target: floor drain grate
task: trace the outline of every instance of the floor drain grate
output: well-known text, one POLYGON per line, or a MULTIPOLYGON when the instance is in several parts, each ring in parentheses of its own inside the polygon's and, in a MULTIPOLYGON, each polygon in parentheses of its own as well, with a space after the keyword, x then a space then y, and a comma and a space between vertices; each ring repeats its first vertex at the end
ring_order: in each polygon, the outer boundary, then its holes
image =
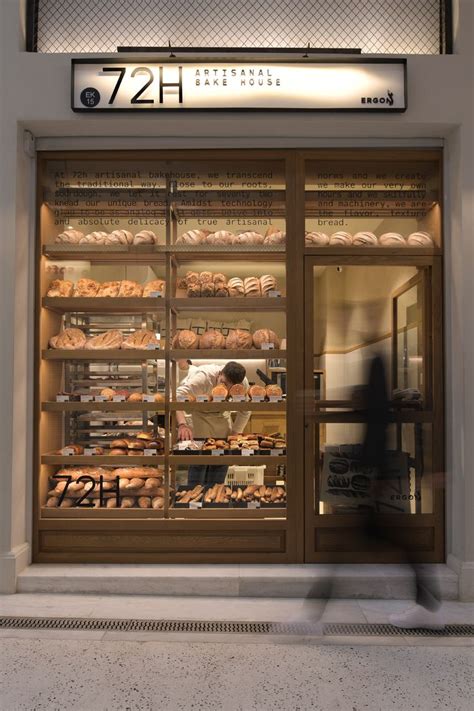
POLYGON ((145 632, 191 633, 250 634, 311 635, 340 636, 369 636, 466 637, 474 635, 474 625, 467 624, 447 625, 444 630, 428 630, 424 629, 404 630, 389 624, 372 624, 326 623, 322 625, 306 623, 242 622, 228 621, 151 620, 134 620, 44 617, 14 617, 2 616, 0 620, 0 629, 65 630, 145 632))

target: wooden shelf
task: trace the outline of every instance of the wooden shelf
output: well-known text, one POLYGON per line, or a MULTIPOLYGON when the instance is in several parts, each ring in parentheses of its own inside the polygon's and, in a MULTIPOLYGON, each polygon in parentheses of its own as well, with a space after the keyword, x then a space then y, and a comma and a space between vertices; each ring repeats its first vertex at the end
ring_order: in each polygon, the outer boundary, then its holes
POLYGON ((157 360, 164 360, 165 356, 164 350, 128 350, 124 349, 96 350, 71 350, 49 349, 42 351, 42 356, 44 360, 67 361, 72 361, 77 360, 94 362, 95 361, 134 361, 157 360))
POLYGON ((141 262, 147 263, 152 262, 165 262, 166 248, 164 245, 138 245, 134 246, 118 245, 111 245, 107 246, 101 245, 86 245, 72 244, 55 243, 43 246, 43 255, 51 259, 58 260, 74 260, 105 263, 116 262, 130 263, 141 262))
POLYGON ((98 313, 126 314, 131 313, 147 313, 165 309, 165 302, 164 298, 151 298, 147 297, 127 298, 65 297, 43 297, 41 306, 57 313, 81 312, 98 313))
POLYGON ((222 466, 227 465, 239 465, 246 466, 253 465, 286 464, 287 460, 287 455, 272 456, 270 455, 252 455, 248 456, 234 455, 223 455, 219 456, 207 455, 178 455, 174 454, 169 456, 169 463, 172 465, 199 465, 197 464, 222 466))
POLYGON ((145 412, 149 411, 158 412, 164 412, 165 408, 164 403, 132 402, 114 402, 110 401, 104 402, 79 402, 75 401, 67 402, 51 402, 42 402, 42 410, 50 412, 91 412, 95 411, 100 412, 107 411, 130 412, 145 412))
POLYGON ((210 412, 233 411, 271 412, 278 412, 286 410, 286 401, 276 402, 238 402, 227 401, 223 402, 174 402, 170 403, 170 411, 182 410, 189 412, 204 410, 210 412))
POLYGON ((401 247, 363 246, 335 246, 331 245, 323 246, 318 246, 305 246, 304 251, 306 255, 321 256, 333 256, 356 257, 368 256, 375 257, 406 257, 431 256, 441 254, 442 250, 438 247, 434 246, 430 247, 401 247))
POLYGON ((164 519, 164 509, 141 509, 136 507, 124 509, 115 509, 84 507, 77 507, 65 508, 57 507, 51 508, 44 506, 41 509, 41 517, 44 519, 87 519, 92 517, 96 519, 98 518, 113 519, 144 519, 155 518, 164 519))
POLYGON ((268 350, 252 349, 244 350, 210 349, 176 349, 170 351, 170 358, 174 360, 189 359, 204 359, 227 360, 256 360, 283 359, 287 358, 287 350, 268 350))
POLYGON ((286 244, 265 246, 259 245, 238 246, 230 245, 227 247, 216 245, 198 245, 196 248, 185 244, 176 244, 166 249, 168 249, 178 263, 209 259, 209 257, 223 261, 232 261, 243 260, 247 261, 251 258, 256 259, 260 262, 280 262, 286 260, 286 244))
POLYGON ((279 311, 283 312, 286 311, 286 298, 282 297, 239 298, 223 297, 199 297, 197 298, 174 298, 170 300, 171 308, 178 312, 183 311, 198 311, 202 312, 219 311, 260 312, 279 311))
MULTIPOLYGON (((179 507, 175 508, 170 506, 168 513, 169 519, 254 519, 286 519, 287 512, 285 508, 262 507, 254 509, 250 508, 220 508, 204 507, 197 509, 191 509, 183 507, 179 507)), ((58 509, 47 509, 51 511, 55 511, 58 509)))
POLYGON ((82 465, 109 466, 115 466, 117 467, 126 465, 151 466, 165 463, 165 455, 147 456, 142 455, 137 456, 129 455, 122 456, 94 455, 79 455, 65 456, 49 454, 41 456, 41 463, 46 465, 82 465))

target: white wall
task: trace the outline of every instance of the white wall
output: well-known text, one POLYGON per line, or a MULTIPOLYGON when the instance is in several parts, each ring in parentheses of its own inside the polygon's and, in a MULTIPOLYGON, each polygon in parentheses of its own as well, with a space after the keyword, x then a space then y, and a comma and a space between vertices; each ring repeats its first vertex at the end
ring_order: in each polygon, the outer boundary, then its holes
POLYGON ((63 137, 62 147, 78 147, 91 136, 101 136, 100 148, 138 146, 137 137, 147 138, 149 145, 178 147, 305 146, 321 144, 354 145, 357 138, 369 142, 406 138, 418 140, 445 138, 448 160, 446 226, 447 262, 446 266, 448 471, 448 560, 459 572, 463 597, 474 596, 474 482, 471 443, 474 426, 474 381, 471 374, 474 361, 474 282, 472 278, 474 221, 473 210, 474 158, 472 92, 473 46, 472 42, 473 4, 470 0, 459 0, 459 32, 456 38, 457 55, 412 57, 408 59, 408 112, 394 115, 273 114, 269 117, 261 112, 240 115, 116 116, 90 116, 72 113, 69 107, 70 85, 70 55, 31 55, 21 51, 23 37, 18 0, 4 0, 0 4, 1 93, 0 240, 0 399, 3 416, 0 429, 0 570, 2 591, 14 591, 15 572, 26 563, 31 515, 28 494, 31 478, 31 449, 28 423, 31 419, 31 346, 32 322, 31 239, 28 214, 32 165, 21 149, 23 128, 29 128, 38 138, 63 137))

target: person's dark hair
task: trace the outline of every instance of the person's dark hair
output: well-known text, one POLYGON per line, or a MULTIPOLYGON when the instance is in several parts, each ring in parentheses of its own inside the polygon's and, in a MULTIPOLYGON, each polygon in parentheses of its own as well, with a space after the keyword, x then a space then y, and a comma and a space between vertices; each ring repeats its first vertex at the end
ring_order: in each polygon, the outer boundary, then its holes
POLYGON ((229 361, 225 366, 222 371, 222 373, 228 381, 229 380, 232 384, 242 383, 246 375, 246 370, 241 364, 234 361, 229 361))

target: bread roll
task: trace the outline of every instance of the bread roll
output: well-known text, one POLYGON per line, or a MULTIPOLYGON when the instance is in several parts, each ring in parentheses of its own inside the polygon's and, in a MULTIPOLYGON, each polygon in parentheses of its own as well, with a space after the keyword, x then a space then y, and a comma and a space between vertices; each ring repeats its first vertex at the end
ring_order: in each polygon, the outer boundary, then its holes
POLYGON ((226 340, 222 333, 214 329, 209 329, 211 330, 206 331, 200 336, 199 343, 199 349, 224 349, 226 346, 226 340))
POLYGON ((124 349, 141 349, 145 350, 148 349, 149 345, 160 345, 160 341, 153 331, 142 329, 136 331, 123 340, 122 347, 124 349))
POLYGON ((46 506, 46 507, 50 508, 57 507, 59 504, 59 497, 50 497, 47 499, 46 506))
POLYGON ((70 229, 66 229, 65 231, 57 235, 55 242, 58 243, 63 243, 78 244, 83 237, 84 237, 84 233, 78 230, 70 229))
POLYGON ((429 233, 421 231, 416 232, 412 233, 408 236, 407 241, 408 246, 427 247, 433 245, 433 238, 429 233))
POLYGON ((47 293, 47 297, 71 297, 73 293, 74 286, 73 282, 65 280, 59 280, 59 279, 51 282, 47 293))
POLYGON ((353 242, 352 243, 356 246, 376 246, 378 243, 377 237, 373 233, 366 231, 362 231, 356 233, 353 238, 353 242))
POLYGON ((117 245, 119 244, 124 245, 129 245, 133 244, 134 238, 132 233, 126 230, 122 230, 118 229, 107 235, 105 239, 105 245, 117 245))
POLYGON ((96 350, 119 349, 121 348, 123 340, 123 334, 118 330, 112 330, 88 339, 84 347, 89 350, 96 350))
POLYGON ((141 297, 143 293, 143 287, 135 281, 129 280, 122 280, 119 291, 118 296, 127 298, 134 297, 141 297))
POLYGON ((196 245, 200 243, 209 233, 204 230, 195 229, 186 232, 177 238, 176 243, 179 244, 185 244, 196 245))
POLYGON ((138 392, 133 393, 128 396, 127 400, 129 402, 142 402, 143 400, 143 394, 138 392))
POLYGON ((128 449, 116 448, 112 448, 108 451, 109 456, 128 456, 128 449))
POLYGON ((85 348, 87 339, 83 332, 79 329, 75 328, 66 328, 59 335, 55 336, 50 339, 50 346, 55 349, 76 350, 85 348))
POLYGON ((173 340, 172 348, 181 349, 195 349, 199 348, 199 338, 197 334, 190 330, 184 329, 176 334, 173 340))
POLYGON ((380 245, 386 247, 392 246, 395 247, 404 247, 408 245, 405 239, 401 234, 397 233, 389 232, 390 233, 385 233, 380 236, 379 241, 380 245))
POLYGON ((137 245, 142 244, 146 244, 150 245, 157 244, 158 240, 154 232, 149 230, 142 230, 135 235, 133 239, 133 244, 137 245))
POLYGON ((263 244, 264 238, 262 234, 252 231, 248 231, 239 234, 232 239, 233 244, 248 245, 254 245, 263 244))
POLYGON ((197 272, 189 271, 188 271, 185 276, 186 284, 187 286, 200 284, 199 276, 200 276, 197 272))
POLYGON ((143 509, 146 508, 151 508, 151 497, 141 496, 138 499, 138 506, 143 509))
POLYGON ((158 392, 154 394, 154 401, 157 403, 164 403, 165 401, 165 397, 164 393, 158 392))
POLYGON ((242 383, 236 383, 238 384, 233 384, 229 390, 229 395, 231 398, 235 398, 239 399, 246 396, 247 392, 247 390, 246 386, 242 383))
POLYGON ((253 344, 256 348, 261 349, 264 343, 272 343, 277 350, 280 345, 280 340, 276 334, 270 329, 258 329, 253 335, 253 344))
POLYGON ((114 396, 116 395, 116 391, 114 389, 106 387, 107 388, 103 388, 100 392, 100 395, 104 397, 109 401, 111 401, 114 396))
POLYGON ((348 246, 352 244, 352 234, 342 231, 338 231, 340 232, 333 233, 330 238, 329 244, 336 246, 348 246))
POLYGON ((274 397, 281 397, 283 394, 282 388, 279 385, 275 384, 268 384, 266 387, 266 394, 269 398, 270 396, 274 397))
POLYGON ((211 391, 211 395, 212 397, 227 398, 228 396, 228 391, 225 385, 223 384, 217 384, 211 391))
POLYGON ((97 294, 97 297, 105 298, 106 297, 117 297, 119 293, 121 282, 119 281, 110 281, 100 284, 97 294))
POLYGON ((201 297, 202 293, 202 289, 201 284, 197 283, 196 284, 192 284, 187 287, 187 297, 190 298, 197 298, 201 297))
POLYGON ((218 297, 227 297, 230 295, 229 292, 227 285, 221 282, 219 282, 215 284, 215 296, 218 297))
POLYGON ((245 296, 250 297, 261 297, 261 291, 260 280, 255 277, 248 277, 244 279, 244 292, 245 296))
POLYGON ((229 279, 228 284, 229 296, 234 297, 244 296, 245 292, 244 284, 243 280, 237 277, 229 279))
POLYGON ((307 232, 305 235, 305 245, 310 246, 315 245, 320 246, 324 246, 329 244, 329 238, 327 234, 320 232, 307 232))
POLYGON ((135 502, 134 498, 130 497, 122 497, 121 499, 120 508, 131 508, 133 507, 135 502))
POLYGON ((276 278, 272 275, 264 275, 260 277, 260 284, 262 295, 266 296, 269 292, 277 289, 277 282, 276 278))
POLYGON ((263 399, 266 395, 266 391, 265 387, 257 385, 252 385, 249 389, 248 393, 251 399, 258 397, 258 398, 263 397, 263 399))
POLYGON ((97 296, 100 284, 94 280, 86 278, 79 279, 74 288, 73 297, 93 297, 97 296))
POLYGON ((202 285, 208 283, 213 283, 213 274, 208 271, 204 271, 199 274, 199 283, 202 285))
POLYGON ((211 297, 215 296, 215 287, 213 282, 208 282, 201 285, 201 296, 204 297, 211 297))
POLYGON ((222 282, 225 283, 227 283, 227 278, 224 274, 220 273, 217 273, 213 275, 213 279, 214 284, 222 282))
POLYGON ((163 509, 164 505, 164 498, 159 496, 152 498, 152 508, 155 509, 163 509))
POLYGON ((149 297, 152 292, 161 292, 163 295, 165 292, 165 281, 161 279, 156 279, 146 283, 143 288, 143 297, 149 297))
POLYGON ((252 336, 249 332, 241 329, 237 329, 230 331, 226 339, 226 348, 234 350, 242 350, 251 349, 253 345, 253 341, 252 336))
POLYGON ((264 240, 264 244, 284 244, 286 241, 286 232, 281 231, 277 231, 267 235, 264 240))
POLYGON ((215 232, 208 234, 202 241, 207 244, 218 245, 228 245, 232 243, 234 236, 231 232, 224 230, 219 230, 215 232))
POLYGON ((104 244, 107 237, 107 233, 102 231, 95 231, 91 233, 80 239, 80 243, 97 244, 104 244))
POLYGON ((184 277, 178 277, 177 280, 176 285, 176 289, 179 290, 185 290, 187 289, 187 285, 186 278, 184 277))

